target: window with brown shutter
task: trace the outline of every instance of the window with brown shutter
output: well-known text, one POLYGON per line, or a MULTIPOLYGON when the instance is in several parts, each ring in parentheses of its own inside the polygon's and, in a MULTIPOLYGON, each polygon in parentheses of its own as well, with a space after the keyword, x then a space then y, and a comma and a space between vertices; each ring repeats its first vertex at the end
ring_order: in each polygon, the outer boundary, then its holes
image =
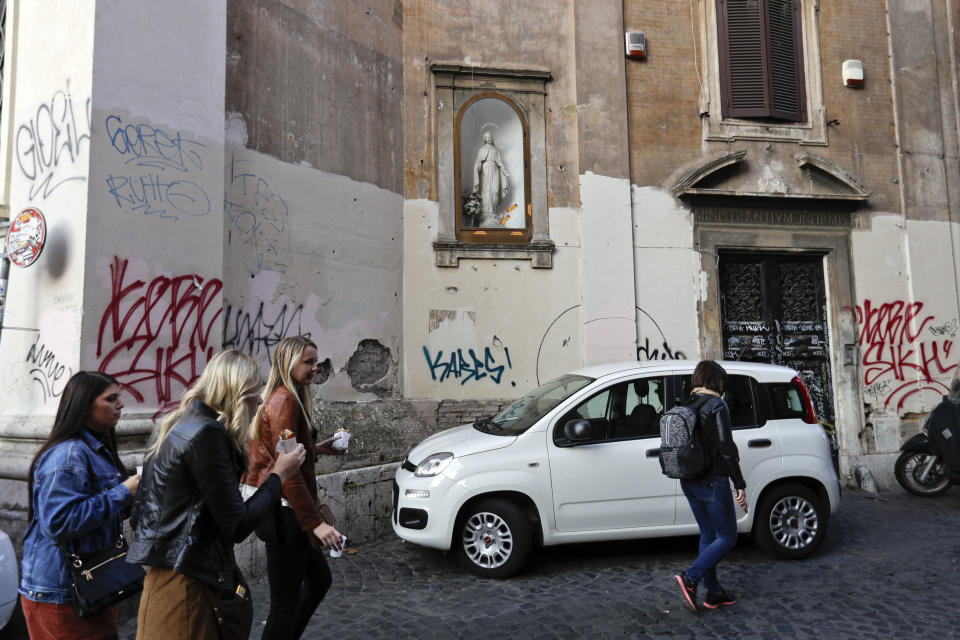
POLYGON ((801 122, 806 120, 806 100, 802 49, 801 0, 717 0, 718 49, 720 57, 722 104, 724 117, 770 119, 784 121, 801 122))

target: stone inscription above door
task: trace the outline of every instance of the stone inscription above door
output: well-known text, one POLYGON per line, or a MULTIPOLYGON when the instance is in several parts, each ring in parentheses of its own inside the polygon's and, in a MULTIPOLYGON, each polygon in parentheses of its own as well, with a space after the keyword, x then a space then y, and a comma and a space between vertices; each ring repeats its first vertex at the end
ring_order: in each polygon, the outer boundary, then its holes
POLYGON ((700 223, 717 223, 759 225, 824 226, 849 227, 851 223, 850 216, 842 213, 830 211, 802 210, 784 210, 757 208, 704 207, 693 207, 695 222, 700 223))

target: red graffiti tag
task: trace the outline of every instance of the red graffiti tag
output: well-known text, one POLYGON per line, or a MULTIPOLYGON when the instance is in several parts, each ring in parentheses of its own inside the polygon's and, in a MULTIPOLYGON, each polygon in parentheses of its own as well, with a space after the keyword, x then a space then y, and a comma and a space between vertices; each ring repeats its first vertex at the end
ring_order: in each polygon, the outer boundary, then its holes
POLYGON ((112 292, 111 299, 100 321, 96 355, 100 359, 98 370, 116 377, 124 389, 140 403, 155 397, 159 408, 158 414, 175 407, 179 393, 197 379, 218 345, 210 342, 213 329, 223 310, 215 304, 223 285, 221 280, 213 278, 205 280, 196 273, 173 277, 159 276, 147 283, 141 280, 125 283, 128 262, 115 257, 110 268, 112 292))
POLYGON ((859 344, 861 348, 865 388, 877 390, 885 408, 895 403, 897 411, 901 410, 909 397, 926 390, 943 393, 948 386, 938 379, 956 368, 957 364, 948 364, 953 341, 949 339, 921 339, 921 334, 934 319, 934 315, 923 315, 923 302, 892 301, 875 306, 870 300, 865 300, 862 306, 856 306, 856 315, 860 330, 859 344), (891 376, 895 382, 890 385, 876 385, 879 379, 891 376))

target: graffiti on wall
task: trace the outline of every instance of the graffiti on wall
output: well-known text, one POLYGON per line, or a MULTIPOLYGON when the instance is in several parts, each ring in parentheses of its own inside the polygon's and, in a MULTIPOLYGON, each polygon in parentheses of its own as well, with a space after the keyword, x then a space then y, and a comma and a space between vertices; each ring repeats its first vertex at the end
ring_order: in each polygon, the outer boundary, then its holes
POLYGON ((302 331, 301 319, 303 312, 303 305, 292 305, 284 303, 265 309, 265 304, 260 302, 255 312, 247 311, 225 304, 224 311, 222 343, 224 348, 236 348, 256 359, 261 353, 269 354, 275 345, 288 336, 302 335, 309 338, 311 333, 302 331))
POLYGON ((158 414, 176 406, 179 393, 198 378, 206 363, 218 347, 216 329, 223 310, 218 303, 223 281, 215 278, 205 279, 196 273, 170 277, 161 275, 148 281, 127 279, 128 262, 115 257, 110 267, 111 281, 111 298, 101 317, 97 339, 98 370, 114 376, 139 403, 155 398, 159 408, 158 414))
POLYGON ((124 122, 119 115, 108 115, 105 120, 105 130, 113 149, 123 162, 124 170, 115 175, 111 172, 106 179, 107 190, 118 207, 125 211, 157 216, 176 221, 182 216, 204 216, 211 212, 211 202, 205 191, 197 181, 196 173, 204 169, 202 153, 206 146, 201 142, 184 138, 182 131, 168 131, 148 124, 124 122))
POLYGON ((957 366, 951 353, 957 331, 957 320, 941 321, 924 311, 924 303, 901 300, 879 303, 867 299, 855 309, 860 332, 859 342, 864 375, 863 382, 866 395, 887 408, 902 409, 907 399, 924 391, 932 391, 941 394, 949 390, 944 381, 957 366))
POLYGON ((666 340, 662 341, 659 348, 655 346, 651 347, 649 338, 645 336, 643 344, 638 344, 637 351, 637 360, 679 360, 686 359, 685 353, 679 350, 674 351, 668 344, 666 340))
POLYGON ((652 315, 651 316, 648 312, 636 305, 636 311, 646 317, 653 325, 657 332, 657 336, 654 340, 654 346, 651 348, 650 337, 644 337, 641 345, 638 338, 637 354, 637 360, 679 360, 686 359, 686 355, 682 351, 673 349, 670 347, 663 331, 652 315))
POLYGON ((279 192, 274 180, 256 168, 253 162, 233 156, 226 165, 225 174, 224 215, 229 222, 230 235, 239 234, 240 245, 248 249, 242 259, 251 275, 259 274, 267 261, 278 271, 286 271, 282 261, 288 245, 288 225, 289 207, 279 192))
POLYGON ((14 141, 15 155, 20 172, 30 183, 28 195, 30 200, 48 198, 59 186, 71 181, 82 181, 86 179, 84 168, 79 165, 84 142, 89 147, 91 124, 90 97, 83 102, 71 94, 68 79, 63 90, 56 91, 50 100, 39 105, 27 121, 18 126, 14 141))
MULTIPOLYGON (((474 348, 466 348, 466 355, 463 348, 458 348, 450 351, 448 356, 443 350, 438 350, 435 357, 431 356, 430 349, 426 346, 421 347, 433 381, 443 382, 449 378, 459 381, 461 386, 471 381, 479 381, 486 378, 499 385, 506 370, 513 369, 508 347, 503 347, 503 353, 505 360, 498 362, 490 347, 485 347, 482 356, 478 356, 474 348)), ((511 382, 511 386, 515 386, 516 382, 511 382)))
POLYGON ((50 399, 59 397, 63 392, 64 386, 73 373, 57 356, 49 346, 42 342, 39 334, 28 350, 25 360, 29 368, 29 374, 40 389, 43 396, 43 403, 50 399))

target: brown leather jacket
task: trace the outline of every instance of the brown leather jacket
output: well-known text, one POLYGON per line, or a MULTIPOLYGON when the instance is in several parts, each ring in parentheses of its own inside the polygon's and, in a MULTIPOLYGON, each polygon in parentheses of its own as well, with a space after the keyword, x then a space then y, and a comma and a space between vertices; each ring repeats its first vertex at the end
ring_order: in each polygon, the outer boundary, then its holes
POLYGON ((249 441, 249 469, 242 479, 243 483, 257 487, 270 476, 276 456, 276 447, 281 430, 289 427, 295 434, 296 440, 306 448, 306 457, 297 474, 291 476, 282 484, 282 494, 289 502, 302 529, 308 532, 325 522, 331 526, 335 524, 329 511, 325 509, 327 517, 322 513, 318 499, 315 468, 316 458, 316 447, 313 432, 307 425, 296 397, 286 389, 282 387, 275 390, 263 405, 259 427, 259 438, 249 441))

